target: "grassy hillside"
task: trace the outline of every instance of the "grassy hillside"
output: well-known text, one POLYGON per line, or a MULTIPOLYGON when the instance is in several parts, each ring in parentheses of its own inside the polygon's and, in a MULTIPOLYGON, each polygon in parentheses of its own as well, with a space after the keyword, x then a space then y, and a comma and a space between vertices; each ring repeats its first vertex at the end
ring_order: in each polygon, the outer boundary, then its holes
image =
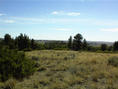
MULTIPOLYGON (((14 80, 11 82, 15 81, 15 89, 118 89, 118 67, 115 67, 107 63, 109 58, 114 56, 118 56, 118 54, 100 53, 84 52, 66 51, 57 51, 49 50, 51 51, 46 50, 42 51, 37 51, 27 52, 26 55, 33 60, 35 60, 37 69, 37 72, 33 73, 35 74, 28 78, 27 78, 20 82, 14 80)), ((7 82, 9 83, 7 84, 13 84, 11 83, 7 82)))

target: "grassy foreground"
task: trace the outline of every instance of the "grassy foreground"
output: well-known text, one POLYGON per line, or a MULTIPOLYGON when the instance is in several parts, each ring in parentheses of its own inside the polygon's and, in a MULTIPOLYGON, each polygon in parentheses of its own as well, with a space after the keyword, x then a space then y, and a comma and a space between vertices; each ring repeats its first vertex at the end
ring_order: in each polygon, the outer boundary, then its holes
POLYGON ((15 89, 118 89, 118 68, 108 64, 108 59, 113 56, 118 56, 118 54, 102 53, 83 52, 67 51, 56 51, 52 50, 48 51, 49 50, 44 50, 42 51, 37 51, 27 52, 26 55, 36 61, 37 72, 33 73, 35 74, 33 75, 28 78, 27 78, 20 82, 16 82, 15 85, 15 89))

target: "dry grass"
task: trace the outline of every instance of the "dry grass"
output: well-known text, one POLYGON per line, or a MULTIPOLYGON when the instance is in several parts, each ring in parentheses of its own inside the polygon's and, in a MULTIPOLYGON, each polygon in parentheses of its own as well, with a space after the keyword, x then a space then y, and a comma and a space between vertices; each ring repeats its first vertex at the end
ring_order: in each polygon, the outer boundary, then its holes
POLYGON ((52 50, 48 51, 49 50, 45 50, 43 51, 37 51, 27 52, 26 55, 36 61, 37 71, 30 78, 26 79, 25 78, 22 82, 18 82, 15 87, 15 89, 118 89, 118 67, 113 67, 115 66, 108 65, 108 59, 113 56, 118 56, 118 54, 100 53, 84 52, 66 51, 56 51, 52 50))

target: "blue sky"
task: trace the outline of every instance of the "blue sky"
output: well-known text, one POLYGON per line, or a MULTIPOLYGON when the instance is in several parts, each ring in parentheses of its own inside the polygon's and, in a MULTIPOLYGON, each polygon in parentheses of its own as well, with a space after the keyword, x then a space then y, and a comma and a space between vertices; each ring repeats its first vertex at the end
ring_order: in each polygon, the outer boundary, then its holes
POLYGON ((20 33, 24 33, 31 37, 31 38, 38 39, 57 40, 67 40, 71 34, 73 36, 80 32, 83 36, 83 37, 90 41, 117 41, 118 39, 118 0, 0 0, 0 37, 4 37, 4 34, 8 33, 12 35, 12 37, 18 36, 20 33))

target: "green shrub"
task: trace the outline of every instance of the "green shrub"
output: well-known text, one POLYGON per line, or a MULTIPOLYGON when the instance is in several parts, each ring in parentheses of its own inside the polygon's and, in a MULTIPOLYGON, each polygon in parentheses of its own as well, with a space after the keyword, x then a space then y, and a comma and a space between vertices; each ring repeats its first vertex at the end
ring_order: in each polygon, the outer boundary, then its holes
POLYGON ((33 56, 32 55, 32 60, 38 61, 39 59, 39 57, 33 56))
POLYGON ((16 50, 10 50, 6 48, 1 48, 0 51, 0 76, 1 74, 0 79, 1 81, 5 81, 12 77, 17 79, 21 79, 25 77, 26 77, 34 72, 34 63, 31 59, 27 59, 25 56, 24 52, 19 52, 16 50))
POLYGON ((108 64, 112 65, 113 66, 118 67, 118 57, 115 56, 108 59, 108 64))

